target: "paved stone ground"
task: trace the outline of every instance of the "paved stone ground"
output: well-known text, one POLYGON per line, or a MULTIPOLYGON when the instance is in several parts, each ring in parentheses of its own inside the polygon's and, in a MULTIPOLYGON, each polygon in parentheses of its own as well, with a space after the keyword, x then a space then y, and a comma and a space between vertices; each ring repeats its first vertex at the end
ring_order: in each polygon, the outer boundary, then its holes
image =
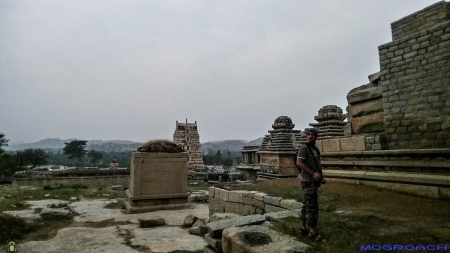
MULTIPOLYGON (((75 202, 70 205, 79 215, 74 217, 74 222, 79 224, 103 222, 107 221, 110 226, 100 228, 76 226, 60 229, 55 237, 46 241, 31 241, 18 245, 19 252, 40 253, 73 252, 87 252, 91 253, 104 252, 112 253, 135 252, 150 252, 154 253, 175 252, 202 252, 206 242, 202 237, 189 234, 187 228, 181 228, 185 217, 190 214, 207 219, 209 212, 207 204, 199 203, 192 203, 191 209, 175 210, 166 210, 137 214, 125 214, 119 209, 108 209, 103 207, 111 200, 96 200, 75 202), (163 217, 167 225, 161 227, 147 228, 139 228, 137 218, 145 219, 155 217, 163 217), (123 225, 123 222, 127 222, 131 224, 123 225)), ((18 211, 8 211, 8 213, 30 219, 39 217, 33 212, 36 207, 44 207, 52 203, 60 203, 60 200, 43 200, 41 201, 26 201, 31 205, 30 209, 18 211)))

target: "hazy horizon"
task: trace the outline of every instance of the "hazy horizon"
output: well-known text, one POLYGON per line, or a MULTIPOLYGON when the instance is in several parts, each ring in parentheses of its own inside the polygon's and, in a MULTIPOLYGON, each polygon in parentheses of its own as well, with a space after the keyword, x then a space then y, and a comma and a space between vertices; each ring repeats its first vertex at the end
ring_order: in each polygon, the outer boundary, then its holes
POLYGON ((172 139, 176 122, 197 121, 201 142, 224 140, 253 140, 265 136, 278 116, 285 115, 292 119, 296 130, 307 128, 320 108, 326 105, 338 105, 346 113, 346 95, 352 89, 368 83, 368 76, 379 71, 378 46, 392 41, 390 24, 439 1, 420 0, 374 1, 347 0, 339 1, 143 1, 63 1, 43 0, 33 1, 1 1, 0 10, 0 84, 0 130, 11 143, 24 142, 29 143, 48 138, 96 140, 126 140, 141 142, 159 138, 172 139))

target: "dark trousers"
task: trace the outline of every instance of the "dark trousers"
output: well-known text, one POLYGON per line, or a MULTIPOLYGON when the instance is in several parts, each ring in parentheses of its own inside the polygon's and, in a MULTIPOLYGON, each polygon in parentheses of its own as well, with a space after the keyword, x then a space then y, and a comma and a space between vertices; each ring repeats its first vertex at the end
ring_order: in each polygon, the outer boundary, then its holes
POLYGON ((301 184, 304 195, 304 199, 302 209, 301 207, 300 219, 306 223, 309 227, 316 227, 318 222, 318 200, 317 187, 313 181, 301 181, 301 184))

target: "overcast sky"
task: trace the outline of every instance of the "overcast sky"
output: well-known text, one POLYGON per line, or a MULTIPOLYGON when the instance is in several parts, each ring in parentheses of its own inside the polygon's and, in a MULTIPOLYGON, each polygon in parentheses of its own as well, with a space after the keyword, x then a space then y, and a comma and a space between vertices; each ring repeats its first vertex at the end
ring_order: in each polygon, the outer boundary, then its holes
POLYGON ((378 46, 393 41, 389 24, 438 1, 419 0, 259 1, 135 1, 131 0, 115 1, 68 1, 0 0, 0 129, 11 142, 34 142, 44 138, 113 140, 118 139, 142 142, 157 138, 172 139, 176 121, 197 121, 201 142, 230 139, 252 140, 264 136, 279 115, 290 116, 297 128, 302 130, 312 123, 320 108, 331 104, 338 105, 345 113, 347 104, 346 95, 352 89, 369 82, 367 76, 379 71, 378 46))

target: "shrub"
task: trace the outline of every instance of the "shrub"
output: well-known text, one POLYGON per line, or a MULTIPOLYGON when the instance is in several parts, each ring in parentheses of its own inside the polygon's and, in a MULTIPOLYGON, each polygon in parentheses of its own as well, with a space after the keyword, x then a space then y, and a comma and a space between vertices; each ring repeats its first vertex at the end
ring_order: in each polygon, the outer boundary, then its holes
POLYGON ((0 214, 0 242, 4 242, 8 240, 19 239, 23 238, 24 234, 31 231, 29 227, 24 219, 7 214, 0 214))
POLYGON ((157 140, 152 140, 145 143, 140 147, 136 150, 139 152, 149 152, 153 153, 154 152, 175 153, 180 153, 185 151, 181 148, 181 147, 174 143, 168 140, 160 139, 155 139, 157 140))
POLYGON ((50 185, 44 185, 43 188, 45 190, 51 190, 54 188, 50 185))

